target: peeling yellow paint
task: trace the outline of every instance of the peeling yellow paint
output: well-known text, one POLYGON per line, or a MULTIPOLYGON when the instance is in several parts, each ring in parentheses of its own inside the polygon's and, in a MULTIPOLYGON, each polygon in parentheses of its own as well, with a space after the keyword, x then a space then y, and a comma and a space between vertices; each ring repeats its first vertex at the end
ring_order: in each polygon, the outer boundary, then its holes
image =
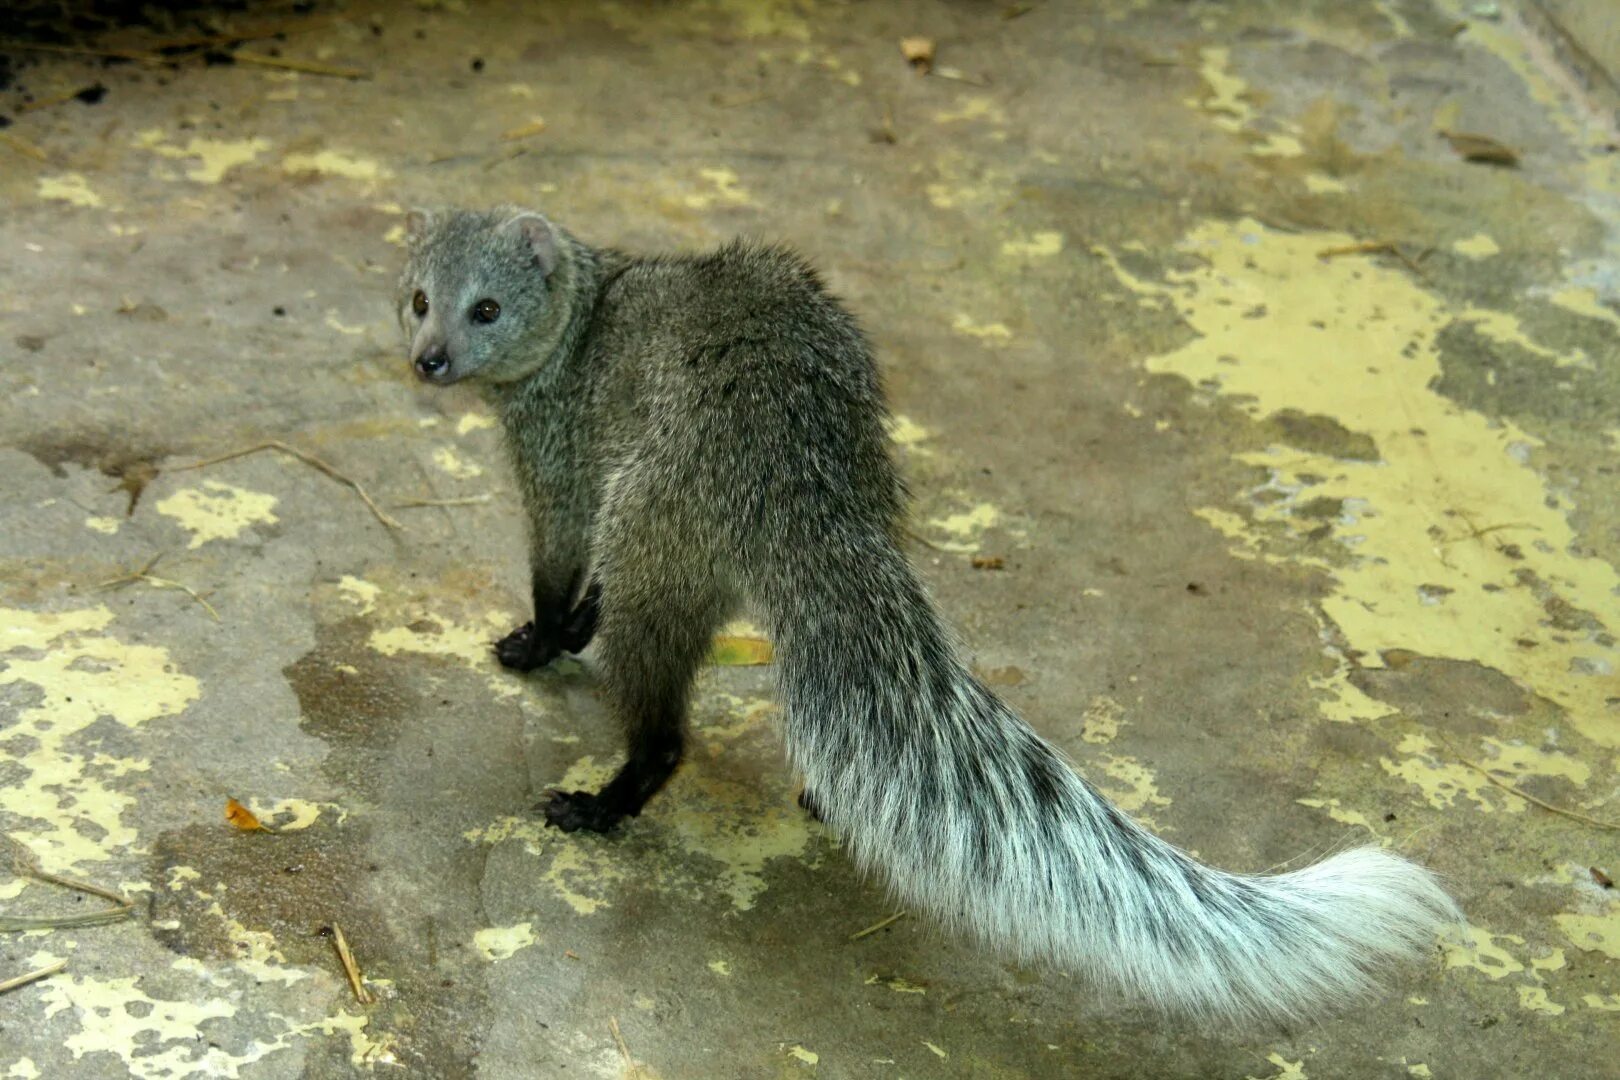
POLYGON ((534 945, 539 941, 534 932, 533 923, 525 921, 512 926, 487 928, 476 931, 473 936, 473 945, 485 959, 491 962, 507 959, 522 949, 534 945))
POLYGON ((1228 397, 1258 420, 1285 411, 1330 418, 1348 432, 1371 437, 1378 461, 1282 446, 1237 455, 1238 461, 1269 470, 1267 489, 1287 496, 1250 505, 1247 518, 1220 507, 1201 514, 1239 543, 1233 555, 1302 564, 1331 575, 1333 586, 1320 609, 1366 666, 1380 667, 1384 653, 1398 649, 1484 665, 1564 708, 1579 734, 1608 747, 1620 746, 1620 718, 1607 702, 1614 685, 1597 674, 1620 661, 1611 635, 1620 628, 1620 577, 1612 566, 1585 553, 1567 517, 1570 501, 1552 499, 1524 453, 1540 443, 1513 423, 1464 409, 1434 390, 1441 377, 1438 333, 1452 320, 1444 302, 1400 270, 1359 260, 1322 260, 1319 251, 1356 242, 1348 235, 1324 232, 1284 234, 1245 219, 1194 228, 1179 247, 1201 265, 1168 272, 1162 286, 1143 282, 1110 261, 1123 285, 1170 301, 1199 337, 1171 353, 1147 359, 1149 372, 1174 374, 1228 397), (1363 510, 1329 523, 1344 558, 1332 561, 1270 551, 1266 525, 1299 531, 1292 515, 1300 498, 1356 500, 1363 510), (1588 613, 1594 628, 1571 633, 1550 628, 1549 604, 1588 613))
POLYGON ((1316 809, 1324 809, 1332 820, 1344 824, 1360 827, 1377 836, 1377 831, 1363 812, 1342 808, 1339 798, 1319 799, 1300 798, 1295 800, 1297 804, 1316 809))
POLYGON ((1487 258, 1499 254, 1501 250, 1493 238, 1484 233, 1476 233, 1470 237, 1459 239, 1451 245, 1453 251, 1468 258, 1477 260, 1487 258))
POLYGON ((435 465, 442 471, 457 479, 471 479, 483 475, 483 468, 479 465, 462 458, 453 447, 443 446, 434 450, 432 457, 435 465))
POLYGON ((257 137, 241 140, 224 140, 193 137, 183 146, 165 144, 162 129, 150 129, 137 136, 135 145, 167 158, 178 159, 197 159, 199 163, 186 169, 186 178, 198 183, 217 184, 234 167, 252 162, 272 145, 266 140, 257 137))
POLYGON ((1151 807, 1169 806, 1173 800, 1159 793, 1154 773, 1136 759, 1126 755, 1111 755, 1101 759, 1100 764, 1103 773, 1125 787, 1099 786, 1105 795, 1122 810, 1135 816, 1138 820, 1155 829, 1161 828, 1146 812, 1151 807))
POLYGON ((1599 952, 1613 959, 1620 960, 1620 904, 1613 904, 1603 915, 1568 913, 1554 915, 1554 921, 1572 944, 1584 951, 1599 952))
POLYGON ((1620 313, 1602 303, 1593 289, 1573 286, 1569 286, 1554 292, 1548 296, 1549 301, 1559 307, 1580 316, 1605 322, 1620 328, 1620 313))
POLYGON ((1322 173, 1312 172, 1306 174, 1303 178, 1307 190, 1313 194, 1343 194, 1349 192, 1349 185, 1340 179, 1322 173))
MULTIPOLYGON (((1230 70, 1230 50, 1225 47, 1213 46, 1200 50, 1201 62, 1199 72, 1211 92, 1205 97, 1187 99, 1184 103, 1210 114, 1215 125, 1222 130, 1235 134, 1249 134, 1257 117, 1253 107, 1248 100, 1249 84, 1230 70)), ((1264 157, 1296 157, 1303 154, 1304 148, 1298 138, 1290 134, 1272 133, 1263 135, 1251 148, 1250 153, 1264 157)))
MULTIPOLYGON (((1399 762, 1381 757, 1380 764, 1387 773, 1420 787, 1429 805, 1437 809, 1452 807, 1459 796, 1471 801, 1480 812, 1524 813, 1528 802, 1492 783, 1475 769, 1436 753, 1436 745, 1425 736, 1408 732, 1396 747, 1396 753, 1409 755, 1399 762)), ((1567 755, 1486 738, 1481 741, 1487 752, 1477 763, 1512 782, 1531 776, 1561 778, 1576 786, 1585 786, 1590 776, 1590 765, 1567 755)))
POLYGON ((363 616, 371 614, 376 610, 376 601, 382 590, 376 585, 351 575, 345 575, 338 581, 338 588, 346 598, 360 606, 359 614, 363 616))
POLYGON ((1096 696, 1085 708, 1082 715, 1082 739, 1088 743, 1103 744, 1110 742, 1118 735, 1125 709, 1119 702, 1108 696, 1096 696))
POLYGON ((1602 995, 1594 993, 1583 995, 1582 1001, 1587 1007, 1604 1011, 1620 1012, 1620 994, 1612 994, 1602 995))
POLYGON ((75 172, 49 176, 39 177, 37 189, 38 197, 48 200, 65 202, 79 207, 94 208, 104 205, 101 197, 91 188, 87 179, 84 175, 75 172))
POLYGON ((11 1065, 7 1070, 6 1077, 10 1080, 37 1080, 42 1075, 38 1068, 30 1057, 24 1056, 11 1065))
POLYGON ((1470 925, 1466 929, 1466 941, 1442 941, 1445 969, 1468 968, 1478 971, 1495 980, 1524 971, 1526 966, 1496 942, 1501 941, 1521 946, 1526 943, 1522 937, 1509 934, 1494 934, 1480 927, 1470 925))
POLYGON ((1458 317, 1458 321, 1473 326, 1477 332, 1492 342, 1517 348, 1551 362, 1558 368, 1590 366, 1590 362, 1582 351, 1565 354, 1538 344, 1527 336, 1519 319, 1509 312, 1468 307, 1458 317))
POLYGON ((103 861, 136 843, 136 830, 122 819, 135 800, 110 786, 113 779, 150 768, 148 760, 113 757, 82 744, 79 736, 104 716, 127 728, 180 713, 200 696, 197 680, 176 670, 168 652, 156 646, 126 644, 104 632, 114 619, 106 606, 57 614, 0 608, 0 686, 19 684, 37 687, 42 696, 38 704, 15 711, 15 719, 0 736, 0 760, 20 772, 0 788, 0 810, 18 822, 9 832, 37 855, 46 869, 60 873, 77 873, 88 863, 103 861), (22 649, 39 655, 18 655, 22 649))
POLYGON ((373 631, 369 638, 369 647, 384 655, 391 656, 403 653, 413 653, 454 659, 487 676, 490 690, 500 697, 518 696, 522 691, 517 681, 502 673, 494 657, 491 643, 509 629, 510 618, 499 611, 487 611, 481 623, 460 623, 436 613, 424 612, 405 626, 373 631))
POLYGON ((695 192, 687 195, 684 200, 686 206, 695 209, 706 209, 714 205, 731 206, 751 205, 754 200, 750 192, 742 186, 738 174, 728 168, 705 168, 699 170, 699 175, 712 190, 695 192))
POLYGON ((1552 1002, 1549 998, 1546 990, 1542 987, 1521 985, 1516 987, 1520 1009, 1540 1014, 1554 1016, 1562 1014, 1565 1010, 1565 1006, 1552 1002))
POLYGON ((475 430, 492 429, 498 425, 495 418, 486 413, 476 412, 469 412, 463 414, 458 418, 455 429, 457 436, 464 436, 475 430))
POLYGON ((724 960, 713 960, 708 963, 708 968, 717 975, 723 976, 727 976, 731 975, 729 962, 724 960))
POLYGON ((888 419, 888 432, 891 439, 896 445, 904 448, 913 453, 925 455, 933 452, 920 444, 933 437, 934 433, 905 415, 895 414, 888 419))
POLYGON ((252 525, 273 523, 279 520, 272 511, 278 501, 275 496, 241 488, 215 480, 204 480, 200 487, 183 489, 156 504, 157 512, 174 519, 193 535, 188 547, 193 550, 213 540, 234 539, 252 525))
POLYGON ((1290 1062, 1279 1053, 1274 1052, 1267 1055, 1267 1061, 1279 1070, 1264 1078, 1250 1076, 1245 1080, 1310 1080, 1303 1067, 1303 1059, 1290 1062))
POLYGON ((965 511, 932 519, 928 523, 931 527, 946 532, 956 539, 949 541, 936 542, 936 546, 948 551, 959 553, 972 553, 980 550, 980 540, 985 531, 1001 524, 1004 515, 998 508, 988 503, 980 503, 965 511))
POLYGON ((282 162, 282 169, 289 174, 315 173, 359 180, 376 180, 389 178, 392 173, 376 161, 328 149, 311 154, 297 153, 287 155, 282 162))
POLYGON ((948 1059, 949 1055, 944 1049, 929 1041, 925 1040, 921 1040, 923 1046, 924 1046, 937 1057, 943 1060, 948 1059))
POLYGON ((106 535, 112 535, 117 533, 121 525, 121 521, 116 518, 101 516, 90 516, 85 519, 84 523, 87 528, 106 535))
POLYGON ((1427 1064, 1421 1063, 1415 1063, 1407 1066, 1408 1076, 1427 1079, 1432 1077, 1432 1072, 1427 1064))
POLYGON ((1012 340, 1014 333, 1002 322, 980 323, 964 313, 959 312, 953 315, 951 327, 953 331, 961 335, 977 339, 988 345, 1004 345, 1012 340))
POLYGON ((1056 231, 1038 231, 1031 234, 1026 238, 1005 240, 1001 245, 1000 252, 1003 256, 1014 258, 1033 259, 1049 258, 1060 253, 1065 245, 1064 234, 1056 231))
POLYGON ((926 987, 911 982, 897 976, 890 976, 874 974, 865 979, 865 985, 881 985, 897 993, 926 995, 927 991, 926 987))
POLYGON ((795 1044, 787 1049, 788 1055, 808 1065, 815 1066, 819 1061, 819 1055, 805 1048, 801 1045, 795 1044))

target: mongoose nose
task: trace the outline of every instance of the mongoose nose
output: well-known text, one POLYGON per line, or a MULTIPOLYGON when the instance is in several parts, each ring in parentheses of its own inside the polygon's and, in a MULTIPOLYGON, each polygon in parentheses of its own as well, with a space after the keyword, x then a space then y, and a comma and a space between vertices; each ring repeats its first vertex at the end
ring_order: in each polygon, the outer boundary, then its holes
POLYGON ((419 377, 425 380, 435 380, 446 374, 450 367, 450 361, 443 347, 432 349, 418 357, 414 364, 419 377))

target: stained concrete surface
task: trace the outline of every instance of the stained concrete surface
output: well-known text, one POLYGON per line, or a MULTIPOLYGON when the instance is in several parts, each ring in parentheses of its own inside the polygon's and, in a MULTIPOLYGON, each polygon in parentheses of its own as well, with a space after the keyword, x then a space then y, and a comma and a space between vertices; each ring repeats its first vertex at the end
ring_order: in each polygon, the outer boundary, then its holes
MULTIPOLYGON (((1620 817, 1618 652, 1620 172, 1607 110, 1507 4, 1375 3, 710 3, 355 6, 256 51, 369 71, 358 81, 242 64, 172 69, 38 55, 4 97, 0 232, 4 511, 0 515, 0 825, 51 869, 122 888, 140 904, 127 924, 0 937, 0 979, 65 958, 63 973, 0 996, 0 1074, 9 1077, 647 1076, 1600 1077, 1620 1054, 1620 930, 1615 833, 1527 802, 1509 788, 1594 820, 1620 817), (487 409, 473 394, 417 387, 402 364, 388 310, 405 206, 535 204, 591 240, 647 249, 704 246, 739 233, 791 240, 818 262, 872 331, 893 393, 899 454, 915 493, 915 556, 981 672, 1094 780, 1165 836, 1226 868, 1264 871, 1367 840, 1394 846, 1443 873, 1471 925, 1358 1009, 1296 1026, 1227 1031, 1162 1020, 1057 973, 975 951, 913 915, 854 941, 892 905, 794 805, 766 667, 716 667, 702 678, 691 760, 641 818, 610 840, 543 831, 527 810, 546 786, 601 777, 618 750, 585 662, 524 679, 496 670, 486 643, 524 616, 521 523, 487 409), (407 527, 386 529, 345 486, 274 450, 184 472, 181 465, 281 438, 353 476, 407 527), (1463 162, 1437 131, 1488 134, 1519 153, 1517 168, 1463 162), (322 927, 342 927, 377 1001, 356 1004, 322 927), (910 70, 896 44, 906 34, 937 39, 936 75, 910 70), (233 797, 284 828, 274 835, 233 830, 222 813, 233 797), (16 110, 101 80, 103 100, 16 110), (161 553, 147 580, 101 589, 161 553)), ((3 911, 39 914, 94 902, 0 877, 3 911)))

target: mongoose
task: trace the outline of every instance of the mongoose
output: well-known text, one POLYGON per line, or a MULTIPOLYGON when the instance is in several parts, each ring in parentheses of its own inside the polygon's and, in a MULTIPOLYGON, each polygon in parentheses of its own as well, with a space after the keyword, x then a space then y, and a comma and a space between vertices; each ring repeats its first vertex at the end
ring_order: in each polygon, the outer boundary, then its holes
POLYGON ((716 629, 746 601, 775 640, 787 749, 816 810, 864 867, 883 872, 904 901, 1023 958, 1042 958, 1167 1008, 1217 1018, 1283 1018, 1320 1011, 1367 987, 1375 964, 1422 951, 1457 911, 1429 872, 1376 846, 1342 852, 1308 868, 1273 876, 1235 875, 1206 866, 1142 828, 1106 800, 969 671, 898 542, 905 492, 890 455, 885 404, 871 351, 857 324, 803 260, 783 248, 733 243, 707 254, 643 258, 587 245, 534 211, 415 211, 397 306, 415 373, 430 384, 477 383, 499 414, 530 526, 533 618, 495 645, 501 663, 526 672, 597 639, 604 692, 627 733, 627 762, 600 792, 554 791, 538 809, 559 829, 605 831, 640 810, 680 763, 688 692, 716 629))

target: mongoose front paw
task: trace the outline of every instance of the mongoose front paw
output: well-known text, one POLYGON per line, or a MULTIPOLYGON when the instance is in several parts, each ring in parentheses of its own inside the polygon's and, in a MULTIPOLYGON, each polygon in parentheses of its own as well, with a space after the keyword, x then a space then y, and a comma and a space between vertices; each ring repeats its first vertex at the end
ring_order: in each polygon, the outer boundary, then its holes
POLYGON ((814 798, 808 788, 802 787, 797 796, 798 804, 810 817, 819 822, 824 822, 824 818, 814 798))
POLYGON ((624 817, 623 813, 607 806, 599 795, 582 791, 565 792, 553 790, 547 793, 547 798, 535 809, 543 811, 547 823, 566 832, 585 830, 600 833, 607 833, 624 817))
POLYGON ((500 663, 510 669, 526 672, 542 667, 556 657, 561 651, 557 642, 537 632, 532 620, 517 628, 494 644, 494 650, 500 663))

